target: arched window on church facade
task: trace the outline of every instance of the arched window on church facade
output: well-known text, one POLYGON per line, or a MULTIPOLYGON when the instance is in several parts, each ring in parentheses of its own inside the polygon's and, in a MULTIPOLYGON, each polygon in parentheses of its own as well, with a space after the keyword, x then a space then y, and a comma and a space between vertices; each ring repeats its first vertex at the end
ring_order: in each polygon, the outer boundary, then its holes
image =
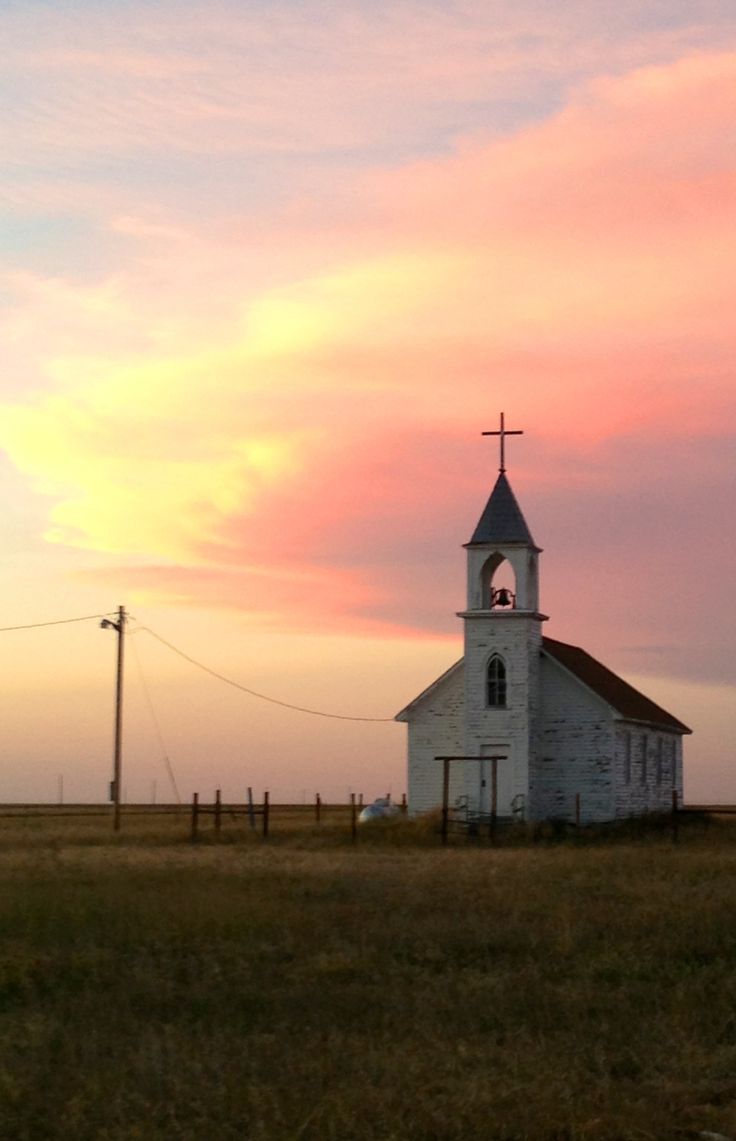
POLYGON ((494 655, 489 661, 487 669, 486 686, 486 695, 487 705, 492 708, 502 708, 506 706, 507 681, 505 663, 500 656, 494 655))

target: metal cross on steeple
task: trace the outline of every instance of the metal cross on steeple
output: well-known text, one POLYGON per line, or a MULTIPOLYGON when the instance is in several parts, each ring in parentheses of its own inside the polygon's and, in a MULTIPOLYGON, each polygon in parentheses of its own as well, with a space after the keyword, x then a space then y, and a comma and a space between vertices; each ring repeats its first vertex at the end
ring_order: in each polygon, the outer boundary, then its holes
POLYGON ((504 413, 500 412, 500 429, 493 431, 484 431, 481 435, 488 436, 500 436, 500 465, 499 472, 505 473, 505 437, 509 435, 517 435, 524 434, 522 430, 505 430, 504 413))

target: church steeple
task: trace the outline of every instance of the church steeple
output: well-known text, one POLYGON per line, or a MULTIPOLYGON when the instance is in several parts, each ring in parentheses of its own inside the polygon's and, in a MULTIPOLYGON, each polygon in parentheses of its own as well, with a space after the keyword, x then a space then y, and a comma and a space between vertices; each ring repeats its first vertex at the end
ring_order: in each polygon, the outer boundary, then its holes
POLYGON ((464 776, 468 803, 485 813, 491 804, 488 766, 482 757, 499 757, 497 801, 503 816, 526 809, 531 761, 538 751, 538 729, 541 701, 540 680, 542 641, 541 629, 545 616, 539 612, 538 563, 539 552, 505 474, 504 437, 521 431, 507 432, 501 413, 500 430, 483 434, 500 436, 500 465, 497 480, 469 543, 465 544, 467 555, 467 607, 460 615, 464 623, 464 756, 482 759, 468 764, 464 776))
POLYGON ((523 434, 521 430, 507 431, 502 412, 499 431, 484 431, 483 435, 500 436, 500 458, 499 475, 470 541, 466 544, 468 573, 467 610, 464 615, 481 613, 491 617, 518 612, 538 615, 538 556, 541 550, 536 545, 506 475, 505 466, 505 436, 523 434), (500 568, 510 568, 515 584, 510 589, 505 580, 499 587, 500 568))
POLYGON ((535 546, 530 532, 504 471, 501 470, 493 490, 468 546, 488 544, 523 543, 530 546, 535 546))

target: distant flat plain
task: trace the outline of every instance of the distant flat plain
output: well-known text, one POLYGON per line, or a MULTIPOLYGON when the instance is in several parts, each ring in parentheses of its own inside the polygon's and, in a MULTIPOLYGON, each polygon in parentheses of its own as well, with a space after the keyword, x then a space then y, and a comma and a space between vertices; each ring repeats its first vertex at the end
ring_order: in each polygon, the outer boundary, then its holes
POLYGON ((0 821, 0 1133, 22 1139, 303 1139, 307 1141, 466 1141, 611 1141, 697 1137, 702 1130, 736 1135, 736 820, 684 821, 676 847, 664 829, 585 841, 551 837, 501 848, 457 843, 442 851, 433 827, 402 819, 366 826, 353 846, 346 809, 328 811, 318 827, 306 809, 275 810, 268 843, 225 812, 220 843, 205 820, 200 844, 189 844, 187 814, 124 816, 120 835, 90 807, 83 816, 24 815, 0 821))

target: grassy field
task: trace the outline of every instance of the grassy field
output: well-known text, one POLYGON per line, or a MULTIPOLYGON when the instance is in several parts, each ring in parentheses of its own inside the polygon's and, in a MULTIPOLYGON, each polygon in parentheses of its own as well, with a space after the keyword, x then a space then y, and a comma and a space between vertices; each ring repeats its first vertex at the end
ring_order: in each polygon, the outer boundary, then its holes
POLYGON ((298 1141, 523 1141, 586 1141, 694 1138, 706 1130, 736 1137, 736 822, 688 825, 677 848, 659 836, 607 843, 439 849, 408 823, 364 833, 352 848, 344 819, 317 829, 297 812, 293 829, 275 830, 273 844, 226 829, 223 843, 188 844, 184 820, 134 819, 114 838, 104 817, 0 819, 0 1136, 13 1141, 67 1139, 292 1139, 298 1141))

